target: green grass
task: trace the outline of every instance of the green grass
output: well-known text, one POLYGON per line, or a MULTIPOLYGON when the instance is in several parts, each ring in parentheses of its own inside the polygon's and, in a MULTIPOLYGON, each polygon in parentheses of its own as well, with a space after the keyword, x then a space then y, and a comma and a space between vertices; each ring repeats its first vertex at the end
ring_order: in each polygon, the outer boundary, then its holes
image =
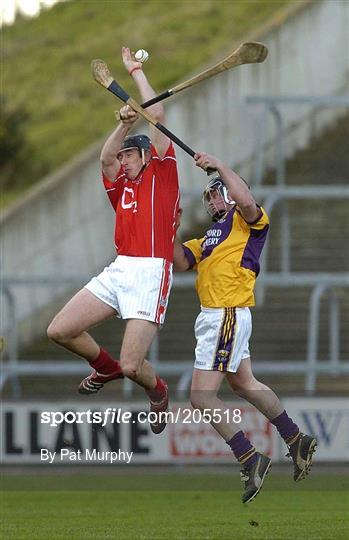
POLYGON ((236 475, 184 475, 180 474, 147 476, 141 475, 104 475, 60 476, 56 475, 31 477, 8 476, 3 478, 2 506, 5 519, 2 528, 2 536, 9 540, 73 539, 86 540, 92 539, 149 540, 155 539, 178 540, 196 539, 273 540, 340 540, 348 538, 348 529, 345 522, 348 506, 347 481, 337 474, 315 476, 296 486, 288 476, 271 474, 258 498, 247 506, 241 505, 239 480, 236 475), (258 526, 251 526, 250 521, 258 522, 258 526))
MULTIPOLYGON (((191 73, 229 53, 254 30, 274 16, 279 18, 291 0, 168 0, 164 2, 157 0, 83 0, 58 3, 35 19, 19 19, 14 26, 2 29, 2 67, 1 90, 7 97, 8 107, 26 107, 30 117, 25 126, 25 135, 33 150, 33 159, 40 161, 44 172, 49 172, 112 129, 114 122, 113 110, 121 104, 96 84, 91 77, 90 64, 92 58, 102 58, 107 62, 117 80, 135 96, 133 84, 122 65, 120 52, 122 45, 128 45, 134 50, 145 47, 152 55, 145 69, 156 90, 162 91, 191 73)), ((36 180, 23 171, 23 177, 28 184, 36 180)))

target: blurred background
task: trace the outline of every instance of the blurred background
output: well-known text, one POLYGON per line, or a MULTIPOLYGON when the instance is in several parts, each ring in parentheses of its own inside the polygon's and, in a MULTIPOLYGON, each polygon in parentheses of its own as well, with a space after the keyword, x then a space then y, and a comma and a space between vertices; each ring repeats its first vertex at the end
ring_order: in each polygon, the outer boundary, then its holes
MULTIPOLYGON (((254 194, 270 215, 271 227, 257 284, 251 351, 256 375, 277 391, 303 429, 319 437, 319 459, 344 461, 348 456, 349 441, 343 426, 349 416, 346 399, 349 379, 349 296, 348 143, 349 3, 341 0, 293 1, 235 1, 203 0, 199 2, 115 1, 72 1, 57 2, 3 2, 0 149, 1 196, 1 313, 2 357, 1 392, 4 432, 2 454, 3 463, 39 463, 39 445, 64 446, 64 440, 39 423, 40 410, 82 410, 121 405, 135 410, 145 405, 143 393, 128 382, 108 384, 101 394, 84 401, 76 391, 79 381, 90 372, 87 363, 48 342, 45 329, 55 313, 88 280, 114 259, 113 231, 114 215, 100 180, 99 153, 105 139, 115 124, 113 111, 122 104, 93 81, 89 64, 94 57, 106 60, 115 79, 137 99, 137 94, 121 62, 121 46, 147 49, 151 56, 144 68, 157 93, 172 87, 228 55, 243 41, 256 40, 267 44, 270 53, 263 64, 247 65, 221 74, 166 101, 167 126, 193 148, 210 152, 224 160, 250 183, 254 194)), ((199 308, 194 287, 195 275, 176 276, 166 323, 148 354, 158 372, 169 380, 172 402, 187 403, 195 348, 193 327, 199 308)), ((178 462, 232 459, 208 431, 191 426, 193 444, 184 445, 180 426, 173 426, 165 432, 160 445, 144 425, 128 446, 138 450, 138 462, 178 462)), ((201 192, 208 178, 177 148, 184 215, 180 234, 183 240, 202 235, 209 221, 201 204, 201 192)), ((276 461, 284 456, 268 424, 246 406, 247 430, 276 461)), ((124 327, 120 320, 110 320, 91 332, 117 359, 124 327)), ((65 425, 72 447, 79 448, 78 435, 65 425)), ((118 447, 118 439, 109 434, 100 447, 118 447)), ((228 388, 222 387, 222 396, 229 400, 228 388)), ((136 131, 147 129, 140 121, 136 131)))

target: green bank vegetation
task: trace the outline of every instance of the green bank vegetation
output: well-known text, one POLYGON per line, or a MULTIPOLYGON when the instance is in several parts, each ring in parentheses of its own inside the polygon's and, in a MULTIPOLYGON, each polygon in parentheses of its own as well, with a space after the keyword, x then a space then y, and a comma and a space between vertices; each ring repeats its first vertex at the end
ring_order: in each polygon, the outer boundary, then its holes
POLYGON ((249 38, 254 30, 274 17, 278 20, 291 2, 290 0, 178 0, 174 1, 142 0, 75 0, 60 3, 35 19, 20 19, 11 27, 2 29, 2 67, 0 145, 0 169, 3 192, 3 205, 47 173, 53 170, 110 130, 114 124, 113 109, 119 108, 119 103, 95 84, 91 76, 90 65, 91 58, 102 58, 108 63, 114 76, 131 94, 136 95, 132 83, 122 65, 120 51, 122 45, 128 45, 134 50, 145 48, 152 54, 147 66, 147 72, 156 90, 161 91, 233 50, 240 42, 249 38))

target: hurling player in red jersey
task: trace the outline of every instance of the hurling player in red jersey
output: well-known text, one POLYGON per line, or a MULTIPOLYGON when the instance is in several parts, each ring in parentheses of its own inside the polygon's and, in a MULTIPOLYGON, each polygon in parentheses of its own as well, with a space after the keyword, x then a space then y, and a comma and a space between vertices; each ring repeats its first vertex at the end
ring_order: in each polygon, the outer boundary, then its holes
MULTIPOLYGON (((172 280, 173 249, 179 200, 178 176, 174 149, 168 137, 150 125, 150 138, 146 135, 128 135, 139 115, 126 105, 120 112, 120 123, 105 142, 101 152, 102 177, 105 189, 116 214, 115 235, 116 259, 72 298, 55 317, 48 328, 48 336, 58 344, 86 359, 92 368, 93 372, 80 383, 79 392, 83 394, 97 393, 108 381, 127 377, 144 388, 149 397, 151 411, 160 412, 168 408, 168 392, 166 382, 156 375, 145 357, 159 326, 164 321, 172 280), (88 329, 115 315, 127 321, 119 360, 115 360, 87 333, 88 329)), ((125 67, 137 86, 143 102, 150 99, 156 95, 143 72, 141 63, 135 61, 130 49, 122 47, 122 58, 125 67)), ((148 108, 150 112, 162 125, 165 120, 163 105, 158 103, 148 108)), ((150 424, 153 432, 160 433, 166 424, 159 420, 150 424)))

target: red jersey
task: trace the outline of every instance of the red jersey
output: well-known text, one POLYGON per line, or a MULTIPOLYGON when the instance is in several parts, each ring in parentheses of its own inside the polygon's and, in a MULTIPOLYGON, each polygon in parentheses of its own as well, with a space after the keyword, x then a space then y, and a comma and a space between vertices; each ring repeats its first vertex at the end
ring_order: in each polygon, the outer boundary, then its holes
POLYGON ((175 223, 179 205, 179 192, 177 166, 174 149, 171 142, 164 157, 160 159, 154 147, 151 146, 152 159, 134 180, 127 179, 122 166, 118 172, 113 182, 103 174, 103 182, 111 203, 116 213, 115 232, 115 244, 118 254, 127 256, 142 257, 154 257, 163 258, 171 262, 173 261, 173 247, 176 230, 175 223))

